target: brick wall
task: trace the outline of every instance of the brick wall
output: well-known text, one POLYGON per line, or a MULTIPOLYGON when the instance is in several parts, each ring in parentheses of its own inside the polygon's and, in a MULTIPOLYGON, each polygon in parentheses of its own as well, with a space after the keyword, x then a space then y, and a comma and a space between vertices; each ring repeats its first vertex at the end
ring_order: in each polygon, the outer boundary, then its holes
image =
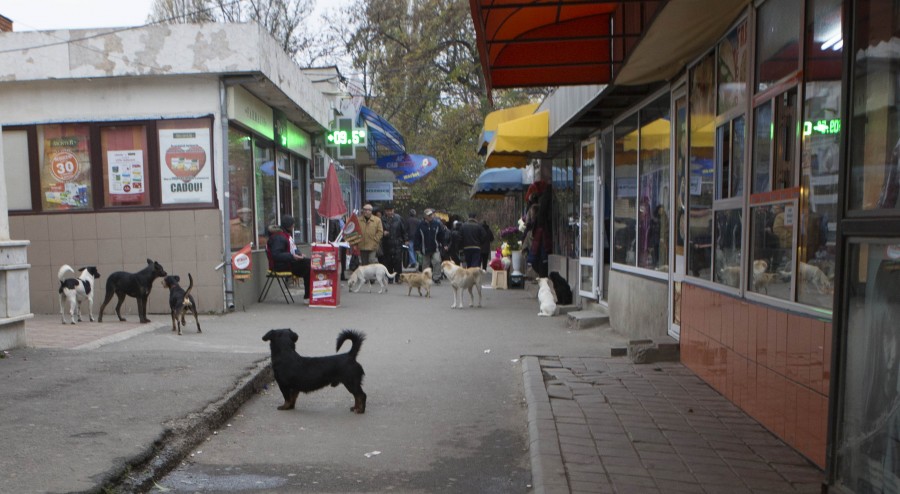
POLYGON ((0 32, 13 32, 13 21, 1 15, 0 16, 0 32))

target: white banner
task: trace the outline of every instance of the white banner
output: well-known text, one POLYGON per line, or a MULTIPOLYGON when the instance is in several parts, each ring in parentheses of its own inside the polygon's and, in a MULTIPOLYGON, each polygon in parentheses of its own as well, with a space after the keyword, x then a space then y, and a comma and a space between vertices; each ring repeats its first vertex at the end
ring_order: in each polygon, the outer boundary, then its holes
POLYGON ((162 204, 213 203, 212 180, 210 158, 210 128, 197 128, 193 129, 159 129, 160 158, 164 166, 161 167, 162 204))
POLYGON ((388 201, 393 200, 393 182, 367 182, 365 192, 366 201, 388 201))

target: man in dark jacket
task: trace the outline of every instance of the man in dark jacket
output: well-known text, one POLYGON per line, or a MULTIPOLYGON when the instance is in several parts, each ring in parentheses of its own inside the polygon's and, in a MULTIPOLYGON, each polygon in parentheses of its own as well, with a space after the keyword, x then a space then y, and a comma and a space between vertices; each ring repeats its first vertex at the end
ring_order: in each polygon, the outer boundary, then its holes
POLYGON ((460 226, 461 247, 463 252, 463 261, 466 268, 476 267, 481 265, 481 247, 486 238, 486 233, 481 224, 477 222, 475 213, 469 213, 467 221, 460 226))
POLYGON ((308 299, 310 291, 310 260, 297 251, 293 238, 293 232, 294 220, 292 216, 286 215, 282 217, 280 227, 270 227, 266 249, 269 262, 269 269, 281 272, 290 272, 296 276, 304 279, 304 299, 308 299))
POLYGON ((415 209, 410 209, 407 218, 405 219, 406 231, 408 235, 407 247, 410 259, 408 265, 418 270, 418 260, 417 262, 414 246, 414 238, 421 220, 418 217, 415 209))
POLYGON ((482 221, 482 227, 485 232, 484 240, 481 246, 481 264, 482 270, 486 270, 491 257, 491 244, 495 238, 493 233, 486 221, 482 221))
POLYGON ((446 237, 448 236, 447 229, 439 219, 435 217, 432 209, 426 209, 424 219, 419 226, 414 239, 414 246, 416 251, 423 254, 422 268, 427 267, 431 267, 432 271, 432 276, 435 284, 440 284, 439 280, 442 274, 441 267, 441 250, 446 237))
MULTIPOLYGON (((384 215, 382 219, 384 233, 381 243, 383 254, 384 265, 388 268, 389 272, 398 273, 403 272, 401 255, 405 254, 403 250, 407 240, 407 234, 404 220, 394 213, 394 206, 388 203, 384 208, 384 215)), ((394 283, 394 280, 389 280, 389 283, 394 283)))

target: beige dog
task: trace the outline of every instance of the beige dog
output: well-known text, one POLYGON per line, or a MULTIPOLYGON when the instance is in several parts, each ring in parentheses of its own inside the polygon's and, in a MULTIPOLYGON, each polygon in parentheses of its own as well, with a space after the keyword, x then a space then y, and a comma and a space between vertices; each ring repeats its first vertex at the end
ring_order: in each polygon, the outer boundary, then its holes
POLYGON ((372 282, 369 286, 369 293, 371 293, 372 285, 377 281, 380 285, 379 293, 383 293, 387 291, 386 281, 389 279, 394 280, 395 273, 390 273, 384 265, 376 263, 372 264, 359 266, 351 275, 348 281, 348 285, 351 292, 357 293, 365 282, 372 282))
POLYGON ((422 289, 425 288, 425 296, 429 299, 431 294, 430 290, 433 283, 432 278, 432 272, 431 268, 426 268, 420 273, 403 273, 399 275, 399 283, 407 283, 409 286, 408 295, 410 297, 412 288, 418 288, 420 298, 422 295, 422 289))
POLYGON ((450 308, 462 308, 463 304, 463 290, 468 290, 470 297, 470 307, 474 306, 474 297, 472 289, 476 287, 479 297, 477 307, 481 307, 482 297, 481 280, 482 272, 481 267, 463 268, 455 264, 452 260, 442 261, 442 272, 449 280, 454 292, 454 301, 450 308))

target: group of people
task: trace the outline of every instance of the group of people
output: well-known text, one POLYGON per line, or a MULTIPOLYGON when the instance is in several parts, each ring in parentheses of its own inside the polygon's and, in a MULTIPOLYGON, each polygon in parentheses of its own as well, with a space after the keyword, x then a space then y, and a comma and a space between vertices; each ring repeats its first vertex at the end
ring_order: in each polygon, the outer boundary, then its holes
POLYGON ((440 284, 441 262, 449 258, 458 264, 468 267, 480 266, 486 269, 494 236, 486 222, 478 222, 474 213, 469 215, 468 221, 455 221, 449 227, 436 216, 432 208, 425 209, 420 219, 413 208, 406 218, 401 218, 390 203, 384 207, 382 212, 377 211, 370 203, 362 207, 360 222, 359 264, 363 265, 378 262, 384 265, 392 272, 403 272, 405 257, 406 265, 420 271, 427 267, 431 268, 434 282, 440 284))
MULTIPOLYGON (((486 270, 491 256, 491 244, 494 240, 494 233, 485 221, 479 222, 475 213, 470 213, 467 219, 457 218, 444 223, 431 208, 425 209, 421 218, 414 209, 409 210, 408 216, 404 218, 396 214, 393 205, 387 204, 379 211, 370 204, 365 204, 359 217, 360 241, 355 245, 359 253, 350 260, 350 272, 358 265, 377 263, 385 265, 390 272, 401 273, 405 266, 421 271, 430 266, 434 283, 439 284, 442 275, 441 264, 447 258, 464 267, 479 267, 486 270)), ((284 215, 280 225, 269 227, 269 237, 266 247, 272 270, 287 271, 304 280, 305 299, 309 296, 310 261, 296 247, 293 236, 294 220, 292 216, 284 215)), ((534 200, 530 211, 527 232, 531 233, 534 241, 529 259, 539 272, 545 271, 549 233, 538 205, 539 201, 534 200)), ((343 222, 335 221, 328 239, 334 241, 344 226, 343 222)), ((345 249, 341 248, 341 266, 347 266, 345 249)), ((346 279, 342 271, 341 278, 346 279)))

